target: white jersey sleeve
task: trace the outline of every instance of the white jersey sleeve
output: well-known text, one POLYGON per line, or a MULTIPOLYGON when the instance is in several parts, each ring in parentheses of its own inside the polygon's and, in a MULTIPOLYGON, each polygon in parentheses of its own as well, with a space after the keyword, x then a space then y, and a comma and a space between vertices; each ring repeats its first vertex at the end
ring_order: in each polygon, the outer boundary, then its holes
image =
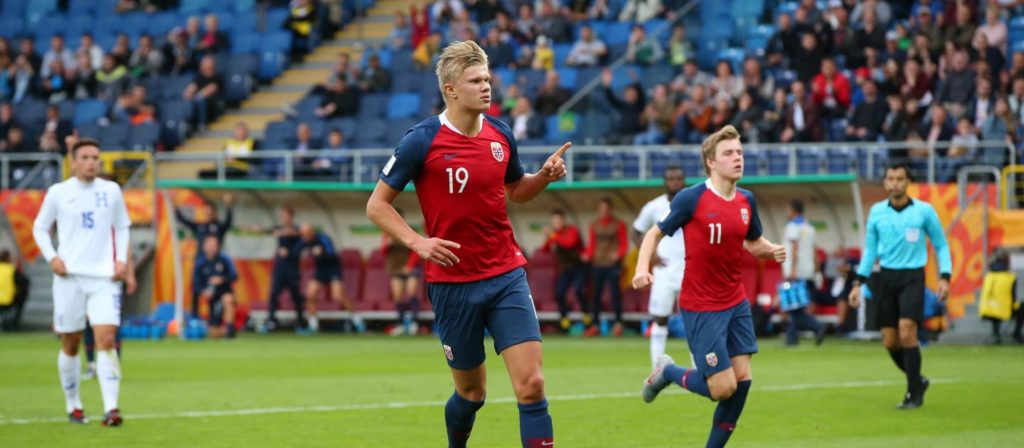
POLYGON ((633 229, 641 233, 645 233, 651 229, 662 217, 657 215, 659 210, 655 201, 650 201, 642 208, 639 214, 633 223, 633 229))
POLYGON ((130 221, 120 188, 113 182, 97 179, 90 183, 84 183, 75 178, 71 178, 53 187, 44 202, 49 201, 39 215, 34 228, 35 238, 45 244, 47 239, 40 234, 45 231, 48 222, 56 221, 59 246, 56 252, 64 262, 69 274, 96 277, 111 278, 114 273, 114 260, 126 260, 130 221))
POLYGON ((115 260, 126 264, 129 240, 129 232, 131 223, 122 191, 116 183, 111 183, 111 194, 115 200, 112 230, 113 230, 115 251, 114 254, 115 260))
POLYGON ((57 256, 50 233, 52 227, 57 217, 57 208, 60 201, 59 197, 61 184, 57 184, 49 188, 44 198, 42 205, 33 225, 33 237, 44 259, 49 262, 57 256))

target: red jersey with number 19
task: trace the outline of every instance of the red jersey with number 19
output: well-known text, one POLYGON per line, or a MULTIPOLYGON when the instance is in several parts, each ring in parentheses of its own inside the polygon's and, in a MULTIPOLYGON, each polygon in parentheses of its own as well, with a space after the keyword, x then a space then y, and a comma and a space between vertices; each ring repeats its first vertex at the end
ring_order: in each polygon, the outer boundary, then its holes
POLYGON ((686 251, 686 262, 679 300, 680 308, 693 312, 718 311, 730 308, 749 298, 742 281, 740 268, 745 250, 743 240, 754 241, 762 236, 762 228, 753 194, 738 187, 732 199, 726 199, 716 192, 709 181, 680 191, 671 202, 669 215, 657 224, 664 235, 673 235, 678 228, 683 228, 686 251))
POLYGON ((443 267, 434 263, 426 263, 426 281, 430 283, 453 283, 472 282, 500 275, 526 264, 526 260, 515 239, 507 213, 505 185, 520 180, 524 175, 511 129, 505 124, 489 117, 483 118, 479 135, 471 138, 460 133, 442 114, 418 123, 406 133, 380 175, 380 179, 396 190, 402 191, 410 180, 414 183, 423 214, 426 235, 459 243, 461 248, 451 250, 461 261, 452 267, 443 267))

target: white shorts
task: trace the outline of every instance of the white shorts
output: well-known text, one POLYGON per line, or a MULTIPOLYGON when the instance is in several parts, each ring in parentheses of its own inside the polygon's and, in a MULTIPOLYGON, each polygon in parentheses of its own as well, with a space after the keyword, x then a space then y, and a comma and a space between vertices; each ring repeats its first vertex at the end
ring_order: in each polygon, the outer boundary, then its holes
POLYGON ((119 326, 121 320, 120 316, 121 308, 121 283, 108 279, 92 277, 70 275, 63 277, 55 275, 53 283, 54 313, 54 328, 57 333, 73 333, 81 331, 85 328, 87 316, 91 325, 112 325, 119 326))
POLYGON ((676 275, 660 273, 658 268, 654 274, 654 279, 650 293, 648 311, 652 316, 659 317, 666 317, 670 316, 674 313, 679 296, 682 280, 676 275))

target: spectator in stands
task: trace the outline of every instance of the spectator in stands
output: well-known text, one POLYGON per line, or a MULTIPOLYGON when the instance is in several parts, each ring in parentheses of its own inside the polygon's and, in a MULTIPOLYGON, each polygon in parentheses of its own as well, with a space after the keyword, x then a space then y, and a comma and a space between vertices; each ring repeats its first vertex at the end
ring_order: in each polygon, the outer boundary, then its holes
POLYGON ((480 34, 480 29, 476 22, 473 21, 468 10, 462 9, 449 24, 447 28, 445 41, 450 42, 464 40, 475 40, 480 34))
POLYGON ((419 9, 414 5, 410 7, 411 27, 411 43, 410 48, 417 49, 430 34, 430 25, 426 9, 419 9))
POLYGON ((29 280, 13 258, 10 249, 2 249, 0 253, 0 330, 7 332, 19 330, 20 320, 29 291, 29 280))
POLYGON ((811 84, 812 95, 815 105, 821 116, 827 142, 840 140, 839 135, 842 131, 835 129, 845 117, 850 106, 852 92, 849 80, 837 70, 835 62, 831 57, 825 57, 821 63, 821 72, 815 76, 811 84))
POLYGON ((587 312, 590 308, 586 295, 586 266, 583 262, 581 257, 584 250, 583 240, 577 227, 566 223, 565 212, 560 209, 552 210, 550 226, 544 226, 543 233, 546 238, 541 250, 554 253, 557 276, 555 288, 555 297, 559 307, 560 319, 560 325, 563 331, 568 331, 571 323, 568 317, 569 308, 566 296, 570 287, 575 286, 575 296, 584 315, 584 325, 589 326, 592 322, 591 317, 587 312))
POLYGON ((494 21, 498 13, 505 11, 505 7, 500 0, 468 0, 467 5, 469 10, 474 13, 474 17, 478 23, 485 24, 494 21))
POLYGON ((854 7, 851 13, 851 20, 855 25, 862 22, 866 26, 869 20, 868 15, 872 16, 872 20, 876 21, 878 25, 883 28, 887 26, 893 18, 893 13, 891 8, 887 2, 883 0, 863 0, 854 7))
POLYGON ((224 82, 222 76, 218 74, 215 59, 208 55, 201 60, 199 71, 193 80, 186 88, 182 97, 187 101, 192 101, 196 112, 197 122, 200 129, 205 129, 206 124, 219 110, 224 82))
POLYGON ((756 143, 762 141, 766 141, 759 133, 758 124, 762 117, 762 113, 750 90, 746 89, 739 97, 737 109, 734 114, 730 123, 739 131, 744 142, 756 143))
POLYGON ((35 94, 37 87, 37 81, 34 70, 26 55, 19 54, 10 70, 9 80, 8 81, 11 87, 11 99, 13 103, 20 103, 25 99, 35 94))
POLYGON ((542 115, 547 116, 555 114, 560 106, 570 99, 571 93, 568 89, 561 87, 559 73, 554 70, 548 70, 545 75, 545 82, 539 87, 536 98, 535 110, 542 115))
POLYGON ((587 15, 591 20, 606 21, 611 21, 615 20, 612 10, 609 5, 608 0, 595 0, 588 6, 587 15))
POLYGON ((248 126, 243 122, 237 122, 234 127, 232 137, 228 139, 225 143, 224 151, 226 156, 226 175, 229 177, 243 177, 248 174, 250 167, 248 159, 256 148, 256 141, 251 135, 248 126))
MULTIPOLYGON (((1001 96, 996 101, 992 112, 981 127, 982 141, 1004 141, 1008 145, 1014 145, 1017 132, 1020 123, 1011 111, 1006 97, 1001 96)), ((979 162, 1000 168, 1007 163, 1006 147, 987 147, 982 149, 979 158, 979 162)))
POLYGON ((749 57, 744 60, 742 68, 742 83, 746 91, 752 93, 754 101, 756 105, 770 101, 775 89, 775 78, 765 74, 758 59, 753 57, 749 57))
POLYGON ((780 141, 784 143, 799 142, 819 142, 823 140, 820 112, 812 98, 807 94, 805 84, 800 81, 795 81, 791 86, 792 100, 787 111, 786 126, 780 136, 780 141))
POLYGON ((42 67, 40 71, 42 77, 49 77, 52 65, 52 61, 59 59, 62 61, 65 67, 74 67, 76 63, 73 53, 64 46, 64 40, 62 36, 58 34, 51 37, 51 47, 44 55, 42 61, 42 67))
MULTIPOLYGON (((43 129, 44 132, 53 132, 59 144, 63 145, 66 137, 72 134, 72 125, 70 121, 60 116, 60 108, 55 105, 49 105, 46 110, 46 114, 43 129)), ((62 148, 63 153, 68 148, 62 148)))
POLYGON ((169 32, 167 40, 163 47, 164 61, 163 73, 168 75, 175 76, 183 74, 191 70, 194 66, 194 58, 192 50, 188 45, 187 32, 178 26, 169 32))
POLYGON ((1008 71, 1011 78, 1024 77, 1024 52, 1015 52, 1012 56, 1011 63, 1008 71))
POLYGON ((714 107, 710 121, 710 129, 720 129, 731 122, 733 113, 732 110, 732 100, 729 98, 725 98, 720 96, 713 100, 714 107))
POLYGON ((369 56, 368 64, 366 68, 362 70, 358 77, 359 81, 359 85, 363 92, 385 92, 389 90, 391 82, 390 74, 386 69, 381 66, 380 58, 376 53, 369 56))
POLYGON ((968 62, 968 56, 965 50, 959 49, 953 55, 949 69, 945 75, 945 79, 941 84, 938 90, 937 101, 941 104, 957 103, 964 104, 974 95, 976 83, 976 72, 969 67, 968 62))
POLYGON ((942 28, 933 19, 933 12, 926 8, 921 8, 916 17, 916 31, 919 36, 923 36, 927 45, 928 53, 933 59, 937 57, 942 50, 944 42, 942 28))
MULTIPOLYGON (((871 8, 864 8, 863 15, 863 26, 855 32, 853 46, 854 51, 848 56, 847 65, 854 67, 863 65, 864 56, 863 49, 868 47, 872 47, 881 52, 885 46, 885 27, 877 20, 875 9, 871 8)), ((856 25, 857 21, 856 18, 851 18, 851 22, 856 25)))
POLYGON ((296 166, 302 168, 307 168, 312 167, 315 161, 312 157, 306 156, 307 152, 318 150, 322 148, 322 143, 316 140, 312 134, 310 126, 304 122, 300 122, 296 128, 295 136, 288 142, 289 148, 298 154, 296 158, 296 166))
POLYGON ((814 21, 810 20, 808 14, 808 8, 801 6, 794 13, 795 29, 799 35, 810 33, 815 35, 818 45, 824 53, 829 53, 832 49, 832 32, 830 24, 822 20, 814 21))
MULTIPOLYGON (((352 162, 352 157, 346 153, 329 157, 322 157, 315 162, 314 166, 323 170, 330 170, 332 174, 341 174, 343 180, 351 180, 352 162)), ((348 143, 342 130, 338 128, 332 128, 328 133, 328 137, 324 149, 340 152, 347 152, 350 148, 348 143)))
POLYGON ((40 135, 38 149, 40 153, 51 153, 60 155, 64 155, 62 147, 57 137, 55 132, 49 131, 42 131, 44 132, 40 135))
POLYGON ((123 33, 119 33, 115 41, 114 45, 108 53, 113 56, 117 64, 127 66, 129 62, 132 53, 130 45, 130 40, 128 35, 123 33))
POLYGON ((720 60, 716 66, 716 76, 711 80, 710 85, 712 95, 715 101, 723 99, 730 101, 740 95, 744 89, 744 84, 742 78, 734 74, 731 62, 727 60, 720 60))
POLYGON ((412 29, 409 23, 408 17, 405 12, 399 10, 395 12, 393 26, 387 37, 388 46, 393 50, 403 50, 411 48, 411 43, 412 29))
MULTIPOLYGON (((902 63, 907 60, 907 52, 900 47, 898 35, 895 31, 889 30, 885 36, 885 45, 881 52, 885 60, 894 59, 899 62, 902 63)), ((866 65, 867 53, 869 51, 874 51, 877 55, 878 50, 872 47, 867 47, 863 49, 865 61, 861 61, 866 65)))
POLYGON ((190 16, 186 21, 185 29, 187 44, 191 50, 196 51, 202 33, 200 20, 198 16, 190 16))
POLYGON ((335 78, 331 80, 327 90, 322 97, 320 106, 315 111, 315 115, 321 118, 329 119, 343 117, 353 116, 357 114, 359 107, 359 96, 356 91, 348 87, 348 83, 343 78, 335 78))
POLYGON ((687 38, 685 29, 682 24, 678 24, 673 27, 673 32, 668 43, 668 50, 669 54, 668 63, 670 67, 677 68, 681 68, 686 62, 694 57, 695 52, 691 43, 687 38))
POLYGON ((848 10, 844 8, 840 0, 831 0, 829 3, 829 8, 826 14, 827 20, 830 25, 831 34, 829 39, 831 46, 828 50, 832 55, 846 57, 854 50, 853 44, 855 37, 855 30, 851 27, 849 17, 848 10))
POLYGON ((972 126, 980 128, 985 122, 991 114, 994 107, 996 96, 993 90, 991 81, 987 78, 978 78, 976 82, 976 92, 973 98, 970 99, 966 105, 965 114, 967 118, 971 121, 972 126))
POLYGON ((944 34, 944 41, 950 41, 956 44, 960 48, 965 48, 971 45, 971 42, 975 34, 978 25, 972 19, 972 12, 969 6, 961 2, 957 2, 955 8, 955 22, 949 24, 945 27, 944 34))
MULTIPOLYGON (((890 117, 887 104, 879 96, 875 82, 869 79, 863 83, 864 101, 854 108, 845 131, 847 141, 875 142, 883 132, 883 128, 890 117)), ((892 119, 896 119, 897 115, 893 115, 892 119)), ((895 106, 900 107, 901 103, 895 106)))
POLYGON ((910 59, 905 62, 902 79, 903 81, 899 92, 904 96, 915 98, 924 106, 931 104, 933 98, 931 92, 933 84, 930 78, 920 69, 920 65, 916 60, 910 59))
POLYGON ((699 70, 695 60, 691 59, 684 63, 682 72, 673 79, 672 87, 673 91, 677 93, 677 96, 681 96, 685 97, 686 90, 692 86, 700 85, 705 86, 711 82, 711 77, 707 74, 699 70))
POLYGON ((118 13, 138 10, 142 10, 149 13, 153 13, 163 10, 167 10, 178 6, 178 0, 119 0, 115 8, 118 13))
MULTIPOLYGON (((634 25, 631 32, 628 42, 626 57, 630 62, 641 65, 653 65, 661 62, 663 58, 663 51, 660 44, 657 39, 648 39, 643 25, 634 25)), ((650 1, 658 1, 656 0, 647 0, 650 1)))
POLYGON ((772 35, 767 44, 765 50, 765 57, 769 67, 778 67, 787 68, 796 54, 797 48, 800 45, 799 38, 793 26, 791 17, 787 14, 779 14, 777 21, 777 31, 772 35))
POLYGON ((9 62, 16 56, 16 54, 11 47, 10 41, 6 37, 0 36, 0 60, 5 60, 9 62))
POLYGON ((791 63, 791 66, 796 73, 797 79, 805 83, 809 83, 815 75, 819 72, 824 55, 824 51, 820 45, 814 33, 803 33, 800 37, 800 44, 796 51, 791 63))
POLYGON ((152 36, 148 34, 142 34, 139 39, 139 46, 133 51, 128 63, 130 74, 136 78, 140 78, 159 74, 164 64, 164 54, 155 48, 152 36))
POLYGON ((651 101, 644 108, 640 118, 640 126, 645 130, 636 136, 633 143, 637 145, 654 145, 667 143, 673 129, 676 105, 668 97, 668 87, 664 84, 656 84, 652 90, 651 101))
POLYGON ((627 0, 625 6, 620 12, 618 20, 623 22, 644 23, 656 17, 662 13, 662 0, 627 0))
POLYGON ((913 128, 911 126, 905 111, 903 97, 897 94, 887 96, 888 112, 884 119, 882 127, 884 139, 889 142, 901 142, 905 140, 913 128))
POLYGON ((420 70, 432 70, 434 66, 434 62, 440 54, 441 45, 443 40, 440 32, 434 32, 421 42, 420 46, 415 49, 412 55, 413 63, 414 67, 420 70))
POLYGON ((204 27, 196 42, 194 49, 199 55, 209 55, 228 52, 230 49, 230 41, 227 34, 219 30, 219 22, 218 17, 214 14, 208 14, 204 19, 204 27))
MULTIPOLYGON (((943 142, 951 140, 954 134, 955 130, 953 126, 948 119, 947 110, 940 104, 933 104, 930 109, 930 115, 929 119, 921 124, 917 133, 923 141, 930 146, 934 145, 938 142, 943 142)), ((917 159, 915 162, 915 168, 920 168, 922 163, 928 156, 927 150, 923 151, 911 149, 909 156, 913 159, 917 159)), ((945 150, 938 150, 940 156, 945 156, 945 150)))
POLYGON ((536 22, 538 34, 546 36, 554 42, 559 43, 569 42, 572 38, 572 28, 564 16, 560 14, 553 0, 540 0, 539 15, 536 22))
MULTIPOLYGON (((39 72, 42 66, 42 57, 35 51, 34 40, 30 37, 25 37, 20 40, 18 54, 19 56, 24 55, 27 59, 34 72, 39 72)), ((16 61, 17 57, 15 55, 14 60, 16 61)))
POLYGON ((641 121, 646 104, 642 91, 643 90, 637 75, 632 69, 628 71, 632 82, 624 88, 622 98, 619 98, 613 90, 612 85, 613 74, 609 69, 603 69, 601 76, 601 81, 606 99, 619 114, 618 126, 609 137, 609 141, 614 144, 628 144, 633 143, 636 135, 642 131, 644 127, 641 121))
POLYGON ((677 110, 675 133, 676 140, 682 143, 695 144, 703 141, 705 135, 709 134, 711 118, 713 114, 713 110, 710 104, 703 84, 694 84, 689 90, 689 98, 681 103, 677 110))
POLYGON ((497 27, 491 27, 488 31, 487 35, 481 45, 488 57, 489 64, 491 69, 502 68, 514 68, 515 58, 515 48, 508 42, 508 38, 504 37, 497 27))
POLYGON ((515 106, 511 113, 511 126, 515 137, 517 141, 521 141, 539 138, 543 136, 545 131, 545 121, 543 116, 534 113, 528 97, 524 96, 518 96, 515 100, 515 106))
POLYGON ((565 62, 567 66, 582 67, 593 67, 599 65, 606 55, 608 51, 604 42, 595 36, 593 30, 590 25, 584 24, 580 29, 580 36, 579 41, 575 42, 568 55, 565 62))
POLYGON ((80 41, 80 45, 75 54, 86 54, 89 58, 90 64, 94 70, 99 70, 102 65, 104 53, 103 49, 99 45, 95 44, 92 34, 88 32, 81 34, 80 41))
POLYGON ((72 86, 72 99, 79 100, 93 98, 97 96, 98 83, 97 82, 96 71, 92 69, 91 65, 87 63, 88 56, 83 54, 78 57, 79 61, 74 69, 65 68, 68 72, 67 80, 72 86))
MULTIPOLYGON (((0 103, 0 142, 5 142, 10 128, 18 125, 15 117, 14 116, 12 105, 6 102, 0 103)), ((4 146, 1 143, 0 146, 4 146)))
MULTIPOLYGON (((555 66, 555 57, 554 52, 550 45, 550 39, 546 36, 540 34, 537 38, 536 46, 534 47, 532 61, 526 65, 537 71, 545 71, 554 70, 555 66)), ((527 54, 524 50, 524 55, 527 54)))
MULTIPOLYGON (((231 259, 221 251, 220 241, 215 236, 209 235, 200 242, 202 246, 195 263, 193 277, 194 293, 193 304, 207 302, 209 311, 208 320, 210 327, 210 336, 217 338, 223 337, 234 338, 236 329, 234 325, 235 307, 235 300, 232 285, 238 278, 236 269, 231 259)), ((193 308, 193 313, 198 313, 198 308, 193 308)))
POLYGON ((532 4, 527 3, 523 3, 519 5, 519 13, 517 18, 515 18, 514 25, 519 39, 523 42, 531 42, 535 41, 537 34, 537 26, 532 4))
POLYGON ((431 5, 430 12, 431 23, 442 24, 446 24, 457 16, 465 8, 463 3, 459 0, 437 0, 431 5))
POLYGON ((986 43, 991 47, 996 48, 1005 55, 1007 54, 1007 43, 1010 32, 1007 28, 1007 24, 999 18, 999 8, 990 5, 985 8, 985 25, 979 26, 975 33, 976 35, 985 37, 986 43))
MULTIPOLYGON (((25 141, 24 135, 24 131, 19 125, 13 125, 8 128, 6 149, 4 151, 9 154, 14 153, 28 153, 33 151, 33 149, 29 143, 25 141)), ((24 168, 24 164, 17 164, 11 163, 13 169, 16 165, 20 168, 24 168)), ((20 179, 21 175, 15 174, 15 180, 20 179)))
POLYGON ((951 140, 951 147, 942 154, 943 151, 938 151, 943 157, 939 158, 937 169, 938 171, 936 181, 941 182, 948 182, 956 180, 956 174, 962 166, 966 165, 969 161, 973 159, 976 152, 978 139, 977 132, 968 116, 961 116, 957 121, 955 133, 951 140))
MULTIPOLYGON (((592 223, 589 230, 589 243, 583 253, 582 260, 592 264, 593 295, 590 309, 593 323, 599 322, 603 293, 606 287, 611 291, 612 304, 615 312, 614 329, 614 336, 622 336, 622 298, 620 282, 622 263, 629 247, 626 224, 613 215, 613 205, 610 198, 604 196, 599 203, 597 220, 592 223)), ((584 332, 588 336, 597 336, 600 330, 593 325, 584 332)))
POLYGON ((41 77, 39 84, 39 93, 41 98, 50 103, 58 103, 69 98, 69 90, 71 86, 65 78, 65 72, 63 64, 60 59, 54 59, 51 64, 48 76, 41 77))
POLYGON ((95 75, 97 86, 96 97, 102 100, 110 101, 116 98, 126 89, 129 79, 127 75, 127 69, 123 66, 117 64, 112 55, 108 54, 103 57, 103 62, 100 70, 95 75))
POLYGON ((10 83, 11 75, 12 60, 5 56, 0 56, 0 102, 8 101, 11 97, 12 91, 10 83))

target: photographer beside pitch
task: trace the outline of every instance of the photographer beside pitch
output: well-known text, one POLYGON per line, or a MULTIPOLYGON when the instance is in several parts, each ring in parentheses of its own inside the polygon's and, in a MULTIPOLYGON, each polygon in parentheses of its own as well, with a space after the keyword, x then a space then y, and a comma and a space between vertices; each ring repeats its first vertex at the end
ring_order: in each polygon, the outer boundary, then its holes
POLYGON ((873 205, 867 218, 864 252, 849 299, 851 307, 858 308, 862 292, 860 288, 871 274, 876 259, 880 261, 881 271, 877 273, 877 291, 871 290, 872 296, 878 300, 878 319, 884 345, 897 367, 907 375, 907 389, 904 400, 897 408, 902 410, 916 409, 923 405, 925 393, 929 385, 929 380, 921 375, 922 358, 918 342, 918 328, 924 316, 925 276, 924 268, 929 258, 924 236, 928 237, 938 257, 940 276, 937 292, 940 300, 945 301, 949 296, 952 267, 951 256, 942 225, 933 207, 925 201, 912 199, 906 192, 911 180, 907 165, 893 165, 885 169, 884 187, 890 198, 873 205))

